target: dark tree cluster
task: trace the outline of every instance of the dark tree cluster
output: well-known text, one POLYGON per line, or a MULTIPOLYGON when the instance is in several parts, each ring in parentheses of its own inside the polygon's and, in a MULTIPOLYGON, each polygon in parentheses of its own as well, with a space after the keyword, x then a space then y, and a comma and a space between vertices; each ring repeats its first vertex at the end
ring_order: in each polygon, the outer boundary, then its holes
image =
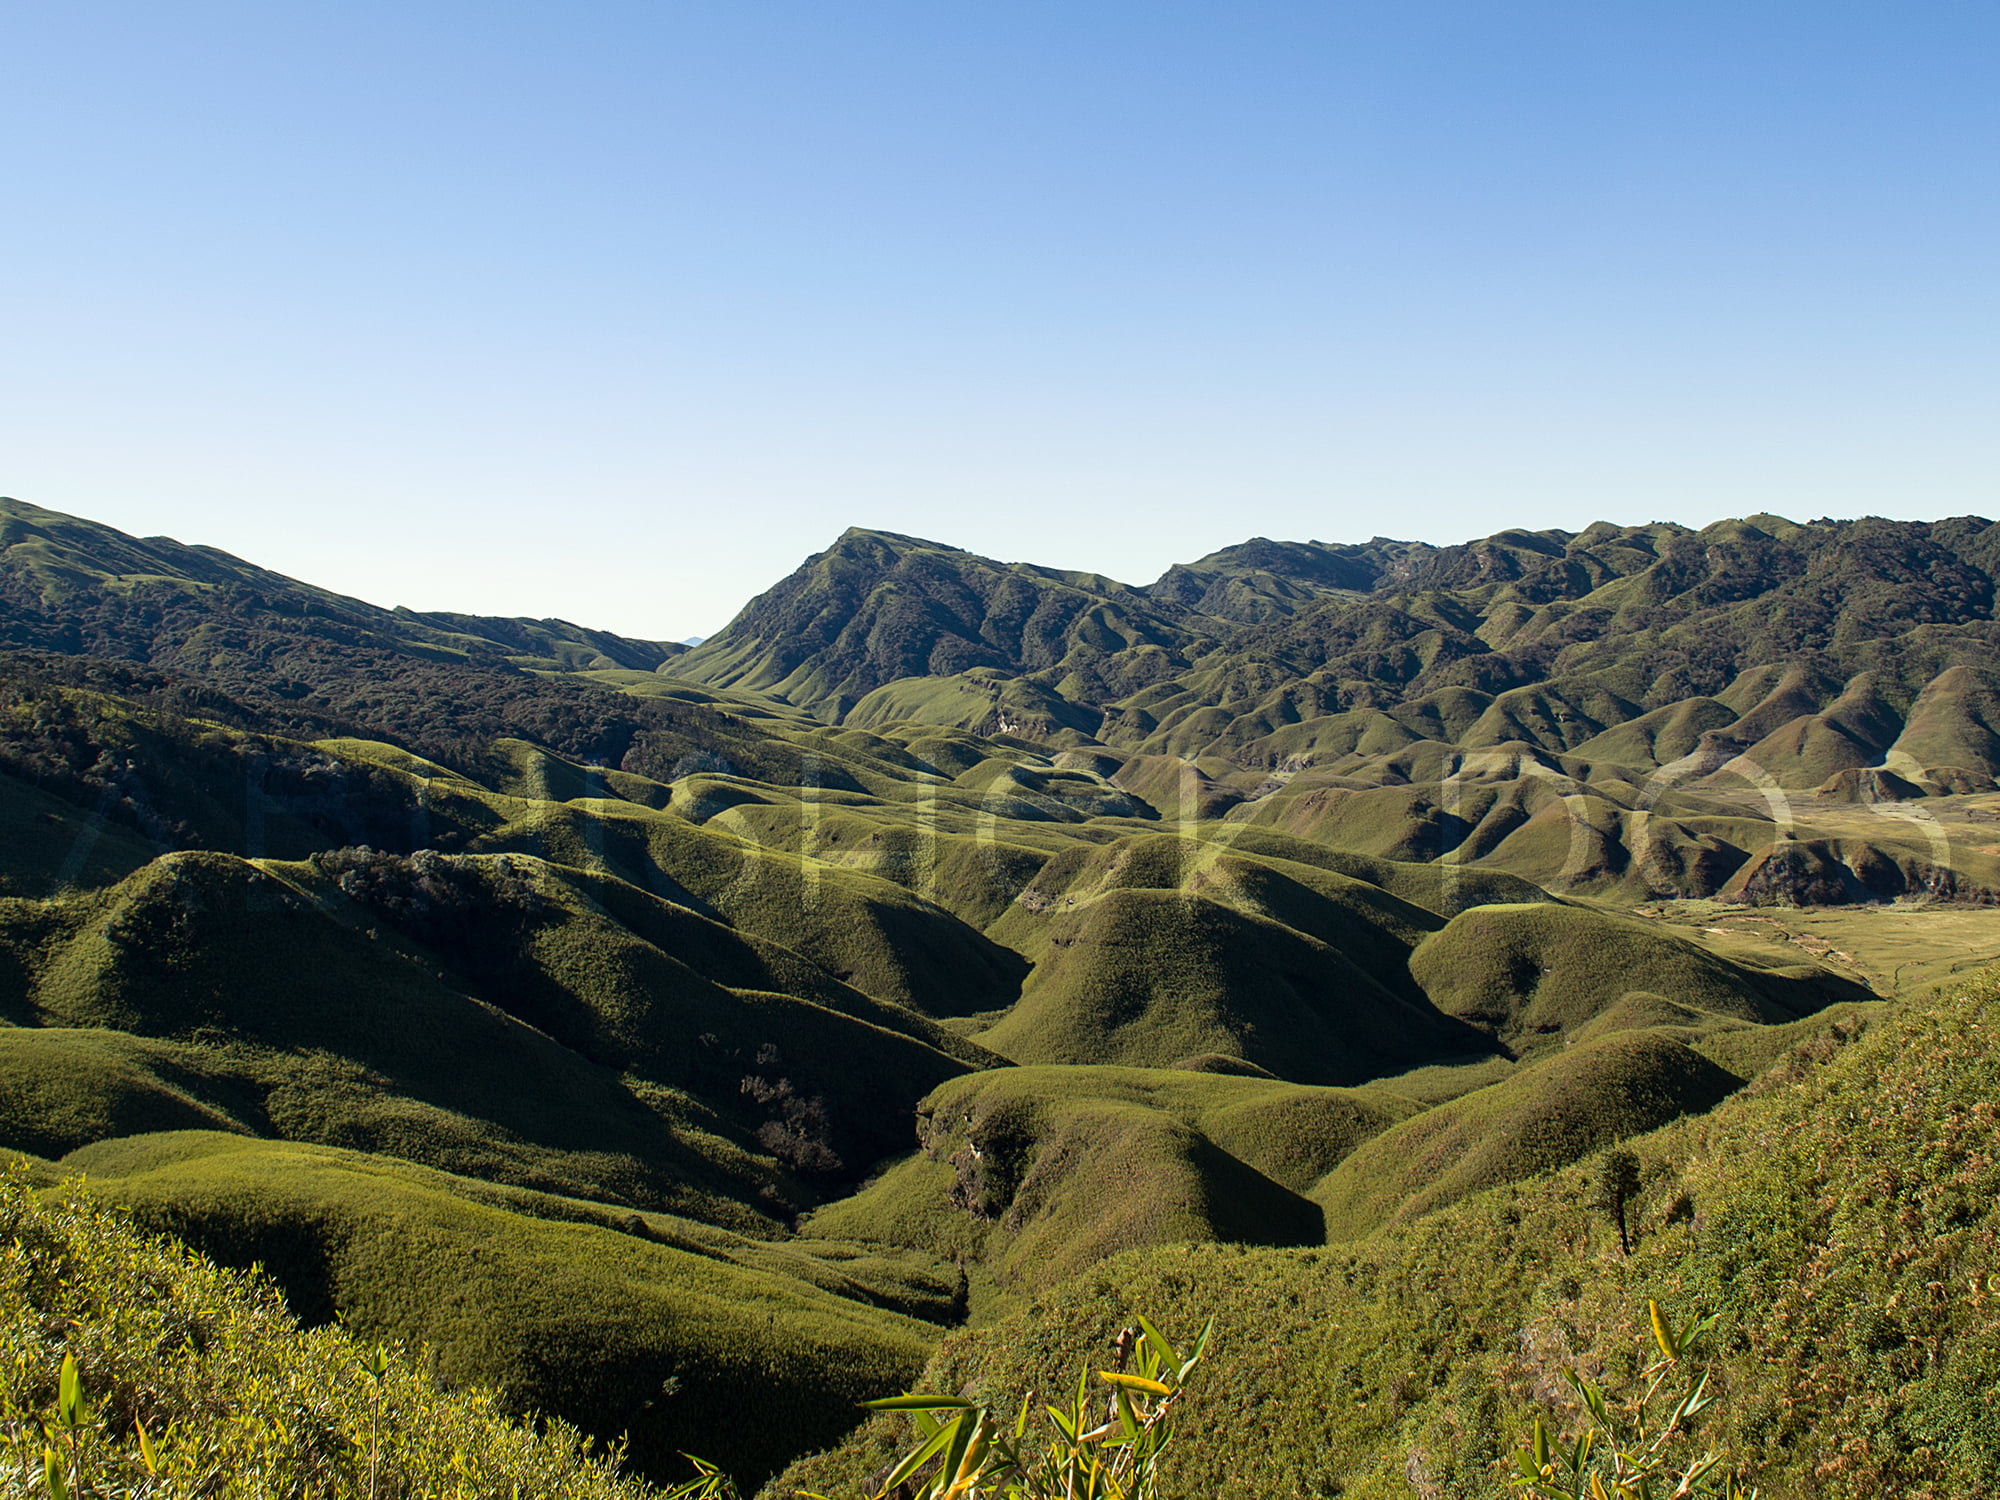
POLYGON ((414 941, 452 960, 471 961, 479 969, 504 968, 503 956, 491 951, 492 913, 500 909, 514 915, 512 926, 521 931, 550 904, 512 861, 455 856, 424 848, 406 856, 362 846, 327 851, 313 856, 314 865, 333 878, 341 891, 414 941))
POLYGON ((761 1071, 743 1076, 739 1093, 768 1116, 755 1129, 756 1140, 787 1169, 807 1180, 825 1180, 839 1177, 845 1165, 831 1145, 832 1123, 824 1096, 804 1094, 789 1077, 766 1076, 783 1061, 774 1045, 760 1048, 755 1061, 761 1071))

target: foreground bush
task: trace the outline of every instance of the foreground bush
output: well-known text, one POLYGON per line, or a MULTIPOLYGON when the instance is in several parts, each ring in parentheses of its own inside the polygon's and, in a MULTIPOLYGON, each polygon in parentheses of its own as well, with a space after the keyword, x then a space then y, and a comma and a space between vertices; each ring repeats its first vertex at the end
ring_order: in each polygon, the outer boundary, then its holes
MULTIPOLYGON (((869 1409, 908 1416, 917 1441, 864 1484, 866 1500, 1156 1500, 1160 1458, 1173 1438, 1173 1410, 1189 1378, 1203 1359, 1213 1327, 1210 1323, 1183 1355, 1143 1316, 1136 1327, 1123 1330, 1112 1345, 1113 1369, 1082 1370, 1073 1387, 1046 1403, 1029 1391, 1010 1412, 963 1397, 913 1393, 864 1403, 869 1409)), ((697 1476, 670 1492, 666 1500, 741 1500, 736 1486, 720 1469, 696 1458, 697 1476)), ((799 1500, 830 1500, 812 1491, 797 1490, 799 1500)))
POLYGON ((1660 1357, 1643 1367, 1628 1390, 1614 1393, 1568 1369, 1562 1378, 1577 1401, 1578 1419, 1572 1440, 1552 1436, 1541 1415, 1515 1457, 1514 1490, 1537 1500, 1609 1500, 1615 1496, 1651 1500, 1758 1500, 1758 1492, 1741 1484, 1719 1450, 1697 1446, 1691 1424, 1717 1400, 1709 1374, 1688 1361, 1696 1345, 1716 1322, 1714 1315, 1678 1329, 1656 1301, 1648 1301, 1651 1329, 1660 1357))
POLYGON ((1090 1372, 1086 1369, 1063 1404, 1037 1404, 1033 1392, 1024 1397, 1012 1418, 966 1399, 915 1394, 866 1403, 875 1410, 908 1412, 921 1440, 874 1484, 874 1500, 908 1493, 922 1500, 1153 1500, 1159 1458, 1171 1440, 1174 1401, 1202 1358, 1212 1329, 1210 1324, 1183 1358, 1153 1325, 1141 1317, 1138 1329, 1126 1329, 1114 1346, 1116 1368, 1095 1372, 1102 1390, 1101 1411, 1093 1400, 1090 1372))
POLYGON ((337 1329, 301 1330, 268 1281, 212 1265, 168 1240, 147 1237, 73 1189, 53 1201, 35 1194, 24 1169, 0 1176, 0 1490, 58 1497, 364 1497, 369 1500, 466 1500, 494 1496, 628 1500, 651 1491, 616 1476, 608 1456, 593 1455, 577 1432, 554 1422, 539 1434, 512 1424, 482 1395, 447 1392, 412 1363, 362 1346, 337 1329))

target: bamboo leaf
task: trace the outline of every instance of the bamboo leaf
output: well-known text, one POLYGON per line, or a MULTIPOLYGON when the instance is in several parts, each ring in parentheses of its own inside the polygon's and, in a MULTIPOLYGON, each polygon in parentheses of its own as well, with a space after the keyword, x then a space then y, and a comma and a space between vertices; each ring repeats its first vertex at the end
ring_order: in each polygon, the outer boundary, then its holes
POLYGON ((1719 1465, 1721 1458, 1720 1453, 1708 1453, 1689 1468, 1682 1482, 1682 1488, 1689 1491, 1719 1465))
POLYGON ((1190 1356, 1190 1363, 1199 1360, 1204 1354, 1214 1329, 1214 1321, 1212 1317, 1205 1325, 1202 1332, 1198 1337, 1194 1348, 1190 1356))
POLYGON ((1113 1385, 1127 1391, 1137 1391, 1164 1397, 1172 1394, 1172 1388, 1160 1381, 1120 1372, 1099 1370, 1099 1376, 1113 1385))
POLYGON ((962 1444, 955 1444, 952 1451, 956 1456, 956 1463, 949 1454, 943 1467, 950 1477, 948 1485, 939 1496, 939 1500, 964 1500, 979 1477, 980 1461, 986 1446, 986 1422, 969 1423, 967 1440, 962 1444))
POLYGON ((83 1407, 84 1403, 80 1376, 73 1353, 66 1353, 60 1370, 58 1405, 60 1419, 65 1427, 78 1427, 84 1419, 83 1407))
POLYGON ((878 1497, 889 1495, 948 1444, 955 1430, 965 1421, 962 1415, 952 1423, 943 1426, 896 1465, 877 1492, 878 1497))
POLYGON ((1720 1319, 1723 1314, 1716 1312, 1692 1322, 1682 1336, 1681 1342, 1683 1350, 1687 1348, 1696 1340, 1708 1332, 1720 1319))
POLYGON ((1697 1384, 1677 1406, 1673 1420, 1676 1424, 1698 1413, 1713 1402, 1714 1398, 1708 1391, 1710 1376, 1709 1372, 1704 1372, 1697 1384))
POLYGON ((963 1473, 968 1453, 978 1436, 980 1424, 967 1413, 954 1420, 950 1429, 950 1440, 944 1451, 941 1470, 954 1484, 963 1473))
POLYGON ((1665 1357, 1671 1360, 1679 1359, 1681 1346, 1657 1301, 1648 1299, 1649 1316, 1655 1339, 1665 1357))
POLYGON ((1180 1359, 1172 1345, 1145 1316, 1139 1316, 1137 1321, 1147 1341, 1167 1365, 1179 1365, 1180 1359))
POLYGON ((915 1411, 968 1410, 976 1408, 974 1403, 968 1399, 914 1394, 906 1394, 898 1396, 859 1403, 870 1410, 889 1411, 915 1411))
POLYGON ((1123 1431, 1123 1438, 1126 1442, 1138 1435, 1139 1423, 1127 1391, 1121 1388, 1115 1391, 1115 1396, 1119 1423, 1123 1431))

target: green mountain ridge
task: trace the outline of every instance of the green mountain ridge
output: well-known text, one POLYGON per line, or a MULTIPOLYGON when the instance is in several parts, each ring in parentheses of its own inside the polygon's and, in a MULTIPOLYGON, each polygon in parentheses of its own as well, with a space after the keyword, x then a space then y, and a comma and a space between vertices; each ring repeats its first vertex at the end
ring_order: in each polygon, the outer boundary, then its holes
MULTIPOLYGON (((1706 528, 1593 526, 1580 533, 1516 531, 1446 549, 1380 541, 1349 548, 1259 540, 1203 558, 1143 587, 988 559, 911 537, 851 530, 673 667, 688 679, 771 692, 836 719, 898 680, 987 674, 1003 700, 1014 680, 1100 722, 1090 732, 1111 745, 1272 765, 1286 758, 1245 748, 1287 726, 1313 726, 1288 754, 1315 764, 1348 715, 1420 705, 1445 688, 1470 691, 1497 709, 1514 690, 1572 681, 1593 703, 1564 699, 1547 720, 1496 717, 1470 744, 1522 741, 1547 751, 1575 748, 1574 723, 1598 733, 1684 698, 1724 694, 1769 660, 1791 660, 1825 680, 1791 684, 1793 713, 1748 733, 1775 705, 1738 704, 1734 738, 1745 751, 1792 719, 1839 708, 1842 689, 1859 674, 1875 672, 1876 728, 1900 731, 1925 683, 1963 657, 1968 671, 1994 646, 1993 575, 2000 551, 1989 521, 1793 523, 1760 516, 1706 528), (1202 602, 1225 585, 1261 602, 1205 608, 1202 602)), ((1906 754, 1928 753, 1930 766, 1991 765, 1991 745, 1954 736, 1927 742, 1921 727, 1906 754)), ((1818 757, 1807 790, 1842 768, 1818 757)), ((1899 735, 1855 743, 1879 756, 1899 735)))

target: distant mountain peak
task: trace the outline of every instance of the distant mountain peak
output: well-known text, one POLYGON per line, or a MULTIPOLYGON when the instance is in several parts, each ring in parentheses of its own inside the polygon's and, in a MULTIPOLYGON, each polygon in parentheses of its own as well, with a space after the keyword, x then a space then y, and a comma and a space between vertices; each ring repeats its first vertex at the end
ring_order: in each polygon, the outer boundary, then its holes
POLYGON ((854 543, 874 543, 888 546, 898 551, 913 549, 963 554, 966 550, 946 543, 888 530, 861 526, 850 526, 840 534, 833 545, 820 555, 836 552, 854 543))

